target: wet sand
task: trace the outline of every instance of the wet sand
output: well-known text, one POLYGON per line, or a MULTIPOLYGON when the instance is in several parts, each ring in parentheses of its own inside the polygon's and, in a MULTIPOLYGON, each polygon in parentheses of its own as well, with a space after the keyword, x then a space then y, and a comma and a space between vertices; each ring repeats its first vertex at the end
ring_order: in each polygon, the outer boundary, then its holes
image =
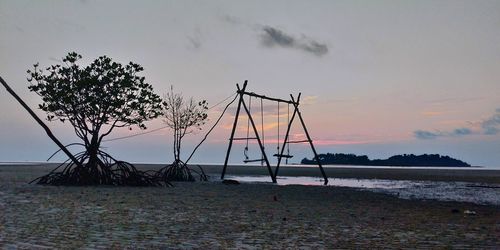
MULTIPOLYGON (((392 196, 349 188, 308 186, 283 186, 259 184, 224 185, 220 183, 176 183, 174 188, 94 187, 54 187, 25 184, 31 179, 49 171, 53 166, 0 166, 0 247, 39 248, 200 248, 402 248, 466 248, 497 249, 500 245, 500 208, 496 206, 485 206, 466 203, 423 200, 405 200, 392 196), (463 213, 467 210, 474 211, 475 215, 463 213)), ((234 168, 227 174, 236 174, 234 168)), ((208 166, 206 172, 213 173, 208 166)))
MULTIPOLYGON (((382 167, 374 168, 359 166, 327 166, 324 168, 326 175, 330 178, 348 178, 371 179, 402 180, 418 180, 441 181, 458 181, 488 183, 495 183, 500 184, 500 169, 472 168, 426 168, 422 167, 418 168, 412 167, 382 167)), ((317 166, 303 167, 288 166, 279 168, 279 175, 288 176, 316 176, 321 177, 321 172, 317 166)), ((240 165, 231 165, 227 167, 226 174, 241 175, 268 175, 267 167, 262 166, 240 165)), ((204 170, 212 174, 219 176, 223 167, 220 165, 203 165, 204 170)), ((147 167, 154 168, 156 165, 145 165, 142 167, 147 167)))

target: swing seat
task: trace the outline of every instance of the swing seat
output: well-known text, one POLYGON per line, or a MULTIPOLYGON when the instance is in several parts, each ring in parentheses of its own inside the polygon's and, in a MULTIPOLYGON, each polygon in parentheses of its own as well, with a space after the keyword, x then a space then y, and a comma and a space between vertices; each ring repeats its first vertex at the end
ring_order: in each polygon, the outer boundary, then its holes
POLYGON ((283 154, 274 154, 273 156, 277 157, 286 158, 293 158, 293 155, 283 154))
POLYGON ((296 141, 291 141, 285 142, 289 144, 298 143, 303 143, 307 142, 311 143, 311 141, 309 140, 300 140, 296 141))
POLYGON ((242 162, 246 163, 255 162, 261 162, 266 160, 264 159, 255 159, 251 160, 245 160, 242 162))

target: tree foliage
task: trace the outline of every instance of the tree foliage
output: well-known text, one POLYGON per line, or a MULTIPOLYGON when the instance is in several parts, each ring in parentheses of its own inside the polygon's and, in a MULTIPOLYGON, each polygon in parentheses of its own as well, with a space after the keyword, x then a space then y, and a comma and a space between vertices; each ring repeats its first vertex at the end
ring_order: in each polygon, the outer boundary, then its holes
MULTIPOLYGON (((43 102, 39 105, 40 109, 46 112, 48 121, 59 120, 63 122, 68 122, 72 125, 77 136, 82 140, 85 151, 79 158, 82 162, 86 162, 86 169, 74 174, 81 176, 84 170, 87 179, 86 184, 109 184, 110 172, 109 155, 104 155, 100 148, 101 141, 116 128, 137 126, 142 129, 146 128, 143 122, 157 117, 162 114, 161 98, 153 92, 152 86, 145 81, 145 77, 139 75, 144 69, 138 64, 131 62, 125 65, 114 61, 106 56, 100 56, 87 66, 82 66, 78 63, 82 56, 72 51, 66 57, 62 59, 63 65, 53 65, 41 70, 37 62, 32 70, 28 70, 29 89, 41 96, 43 102)), ((123 169, 129 169, 126 165, 123 169)))
POLYGON ((151 85, 145 82, 145 77, 137 75, 144 70, 140 65, 131 62, 125 66, 106 56, 101 56, 93 61, 90 65, 83 67, 78 64, 78 60, 83 57, 73 51, 63 58, 64 65, 53 65, 46 68, 46 74, 36 63, 33 70, 28 70, 30 84, 29 89, 42 97, 43 103, 38 106, 46 112, 49 121, 57 119, 63 122, 68 121, 75 127, 77 136, 86 142, 90 143, 93 136, 99 133, 99 140, 111 133, 114 128, 136 125, 142 128, 146 128, 144 122, 150 119, 158 117, 161 113, 160 97, 154 93, 151 85), (105 132, 101 133, 105 125, 109 125, 105 132))
POLYGON ((204 100, 197 102, 192 98, 186 101, 181 93, 175 93, 172 86, 170 91, 166 93, 163 99, 163 111, 164 123, 173 131, 174 153, 174 157, 176 161, 180 159, 181 142, 185 135, 193 132, 196 130, 201 130, 201 126, 205 124, 207 118, 208 102, 204 100))
MULTIPOLYGON (((194 178, 191 173, 192 170, 180 159, 180 155, 183 138, 188 134, 192 133, 197 130, 201 130, 207 119, 208 104, 206 100, 196 101, 192 98, 186 100, 181 93, 175 93, 172 86, 169 91, 164 96, 162 104, 163 108, 163 116, 165 124, 172 130, 173 136, 173 143, 174 163, 162 170, 166 179, 176 181, 194 181, 194 178)), ((200 174, 200 179, 206 180, 206 176, 200 166, 200 172, 193 171, 200 174)))

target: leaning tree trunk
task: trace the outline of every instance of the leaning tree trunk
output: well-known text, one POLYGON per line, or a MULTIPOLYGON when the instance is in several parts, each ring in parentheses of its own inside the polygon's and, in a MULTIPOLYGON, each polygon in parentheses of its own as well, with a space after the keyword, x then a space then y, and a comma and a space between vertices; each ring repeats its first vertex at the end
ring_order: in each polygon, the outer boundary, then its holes
POLYGON ((65 146, 55 137, 51 131, 45 124, 17 94, 14 90, 12 90, 8 84, 4 80, 0 75, 0 82, 5 88, 25 109, 45 131, 51 140, 70 158, 77 166, 82 167, 81 163, 77 160, 75 156, 69 152, 65 146))

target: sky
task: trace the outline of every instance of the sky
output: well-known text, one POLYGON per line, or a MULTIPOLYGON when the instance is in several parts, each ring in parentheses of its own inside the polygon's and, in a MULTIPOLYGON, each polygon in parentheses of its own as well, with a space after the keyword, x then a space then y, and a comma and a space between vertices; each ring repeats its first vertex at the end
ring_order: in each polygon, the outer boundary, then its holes
MULTIPOLYGON (((406 153, 439 153, 463 160, 473 165, 500 167, 500 28, 500 1, 445 1, 185 1, 48 1, 0 0, 0 76, 35 110, 41 101, 40 97, 29 91, 26 70, 38 61, 42 67, 57 64, 69 51, 81 53, 83 66, 98 56, 106 55, 123 64, 132 61, 145 67, 143 74, 158 94, 164 93, 173 85, 175 90, 197 100, 205 99, 212 105, 235 93, 237 84, 248 80, 248 91, 284 99, 302 92, 301 112, 319 153, 351 153, 368 155, 371 159, 406 153)), ((0 161, 44 161, 58 148, 27 113, 4 89, 0 87, 0 161)), ((167 163, 173 160, 171 131, 163 129, 145 135, 104 143, 104 149, 118 158, 133 162, 167 163)), ((234 104, 194 157, 192 162, 223 163, 235 111, 234 104)), ((264 129, 269 155, 275 154, 278 133, 282 140, 286 123, 286 106, 280 105, 280 133, 277 132, 277 103, 265 102, 264 129)), ((220 114, 226 102, 209 110, 209 121, 202 131, 185 138, 183 151, 187 156, 220 114)), ((58 138, 66 144, 78 141, 68 124, 47 122, 58 138)), ((308 145, 293 145, 291 149, 294 163, 313 155, 308 145)), ((230 162, 242 163, 244 144, 238 142, 232 150, 230 162)), ((139 129, 114 131, 108 138, 113 138, 141 133, 139 129)), ((246 118, 241 117, 236 136, 244 136, 246 132, 246 118)), ((295 123, 291 133, 293 138, 303 138, 304 131, 295 123)), ((149 130, 164 126, 161 118, 147 123, 149 130)), ((253 108, 257 121, 260 122, 259 103, 254 99, 253 108)), ((258 157, 258 147, 251 143, 251 156, 258 157)), ((44 113, 37 109, 39 117, 45 117, 44 113)), ((65 160, 62 155, 54 160, 65 160)))

